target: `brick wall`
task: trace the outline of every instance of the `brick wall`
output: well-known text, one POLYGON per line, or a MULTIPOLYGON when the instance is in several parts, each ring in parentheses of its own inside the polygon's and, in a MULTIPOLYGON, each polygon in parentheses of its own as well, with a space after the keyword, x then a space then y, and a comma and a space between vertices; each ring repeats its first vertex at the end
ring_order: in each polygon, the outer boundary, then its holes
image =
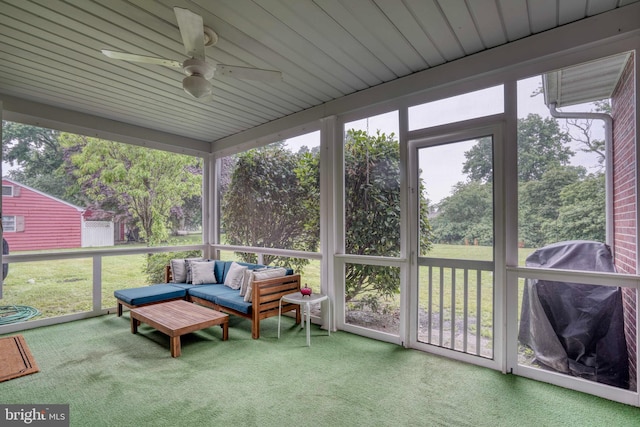
MULTIPOLYGON (((637 274, 636 258, 637 246, 636 240, 637 232, 636 168, 635 121, 635 110, 634 97, 635 93, 634 60, 633 55, 627 64, 612 98, 613 134, 613 173, 614 237, 613 245, 616 268, 620 273, 637 274)), ((636 293, 634 289, 623 288, 623 303, 625 322, 625 334, 629 356, 630 376, 630 389, 636 390, 637 357, 636 352, 636 293)))

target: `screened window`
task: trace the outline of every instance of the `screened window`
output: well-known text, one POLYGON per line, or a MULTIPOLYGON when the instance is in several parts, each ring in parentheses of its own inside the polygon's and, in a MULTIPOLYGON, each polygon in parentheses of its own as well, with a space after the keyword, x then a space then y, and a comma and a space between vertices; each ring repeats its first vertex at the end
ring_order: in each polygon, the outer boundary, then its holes
MULTIPOLYGON (((532 92, 537 94, 543 86, 543 75, 518 81, 518 177, 519 227, 518 240, 520 264, 526 264, 529 256, 537 249, 560 242, 576 240, 584 240, 607 243, 606 228, 607 221, 605 208, 607 195, 605 187, 606 165, 604 141, 604 122, 600 120, 572 118, 553 117, 543 95, 531 96, 532 92)), ((584 113, 598 112, 610 109, 610 99, 604 99, 563 108, 563 112, 584 113)))
POLYGON ((637 212, 635 165, 635 120, 634 57, 627 53, 551 72, 518 82, 518 211, 519 265, 548 269, 551 276, 522 278, 519 283, 519 363, 524 366, 544 369, 624 389, 636 390, 637 343, 636 322, 636 289, 615 285, 608 279, 597 285, 577 280, 567 281, 560 275, 555 279, 553 270, 580 270, 585 277, 592 279, 590 272, 637 274, 636 218, 637 212), (612 122, 616 124, 609 133, 606 124, 612 122), (606 75, 601 72, 605 67, 613 71, 606 75))
MULTIPOLYGON (((229 245, 265 248, 273 248, 313 252, 319 252, 320 236, 320 131, 280 141, 234 155, 219 159, 219 185, 218 189, 221 208, 220 221, 220 243, 229 245)), ((302 273, 310 265, 310 260, 270 255, 264 255, 262 262, 267 265, 274 264, 289 266, 302 273)), ((246 262, 257 262, 257 254, 242 252, 235 255, 246 262)))
POLYGON ((344 155, 345 231, 345 253, 355 255, 367 255, 396 257, 400 255, 400 153, 398 139, 398 112, 388 113, 345 124, 344 155))
POLYGON ((147 246, 190 245, 202 243, 202 159, 159 150, 10 122, 3 122, 3 160, 11 164, 3 183, 3 223, 5 232, 26 232, 6 236, 13 252, 40 250, 51 251, 92 247, 114 247, 121 244, 147 246))
POLYGON ((497 114, 504 112, 504 90, 502 85, 476 91, 415 106, 409 108, 409 130, 413 130, 462 121, 497 114))

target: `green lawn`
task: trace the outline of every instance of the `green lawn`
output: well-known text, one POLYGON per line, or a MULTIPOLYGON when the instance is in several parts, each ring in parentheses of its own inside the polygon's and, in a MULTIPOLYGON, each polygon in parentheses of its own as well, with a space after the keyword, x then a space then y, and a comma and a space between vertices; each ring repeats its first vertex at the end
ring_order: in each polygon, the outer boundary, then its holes
MULTIPOLYGON (((41 318, 88 311, 92 310, 92 278, 93 262, 92 258, 20 263, 12 263, 7 277, 4 282, 2 305, 27 305, 38 309, 42 314, 41 318)), ((146 254, 135 255, 104 257, 102 268, 103 287, 102 292, 102 303, 105 308, 115 306, 113 290, 146 284, 146 277, 142 270, 146 254)))

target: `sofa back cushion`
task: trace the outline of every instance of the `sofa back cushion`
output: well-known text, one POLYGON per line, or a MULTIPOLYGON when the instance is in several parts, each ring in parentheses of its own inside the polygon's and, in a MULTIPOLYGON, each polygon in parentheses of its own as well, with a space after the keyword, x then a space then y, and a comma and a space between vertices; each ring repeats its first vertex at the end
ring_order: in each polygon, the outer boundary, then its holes
POLYGON ((227 262, 218 260, 214 260, 214 271, 216 278, 218 284, 223 284, 226 276, 227 262))
MULTIPOLYGON (((172 283, 187 283, 191 284, 193 279, 187 282, 187 275, 191 262, 209 261, 202 258, 189 258, 187 259, 174 259, 170 260, 171 274, 172 277, 170 281, 172 283)), ((234 261, 230 261, 214 260, 213 270, 215 277, 215 282, 209 282, 211 283, 224 284, 228 272, 234 261)), ((271 268, 261 264, 254 264, 242 262, 234 262, 237 264, 244 267, 251 271, 260 269, 271 268)), ((293 270, 291 269, 286 269, 286 275, 293 275, 293 270)))
POLYGON ((240 289, 244 278, 244 273, 247 269, 247 266, 242 266, 236 262, 232 262, 226 274, 224 281, 224 285, 232 289, 240 289))
POLYGON ((218 283, 215 273, 215 262, 211 260, 206 261, 191 261, 190 263, 192 284, 195 285, 210 284, 214 284, 218 283))
POLYGON ((226 261, 216 261, 216 275, 218 279, 218 283, 224 283, 226 279, 226 276, 232 264, 235 263, 241 266, 246 267, 250 270, 265 268, 266 266, 259 264, 253 264, 244 262, 226 261), (218 274, 218 268, 221 272, 221 274, 218 274))
POLYGON ((187 261, 202 261, 204 258, 190 258, 186 259, 174 259, 170 260, 171 272, 172 278, 170 283, 187 283, 187 261))
POLYGON ((244 302, 252 302, 252 294, 253 282, 273 278, 282 277, 287 275, 287 269, 280 267, 273 268, 266 268, 258 270, 253 272, 248 284, 244 298, 244 302))

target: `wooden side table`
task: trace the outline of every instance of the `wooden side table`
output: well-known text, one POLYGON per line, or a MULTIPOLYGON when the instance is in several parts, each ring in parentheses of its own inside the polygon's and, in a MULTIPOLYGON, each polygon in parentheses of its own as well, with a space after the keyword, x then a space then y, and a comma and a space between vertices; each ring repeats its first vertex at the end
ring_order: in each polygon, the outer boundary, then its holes
POLYGON ((302 295, 300 291, 283 296, 280 300, 279 307, 278 330, 278 340, 280 337, 281 311, 283 301, 290 303, 298 304, 302 310, 302 323, 304 328, 305 316, 306 312, 306 330, 307 346, 310 346, 310 308, 311 304, 321 303, 321 302, 326 300, 328 303, 329 324, 328 331, 330 337, 331 321, 331 302, 328 295, 320 294, 313 294, 309 296, 302 295))

